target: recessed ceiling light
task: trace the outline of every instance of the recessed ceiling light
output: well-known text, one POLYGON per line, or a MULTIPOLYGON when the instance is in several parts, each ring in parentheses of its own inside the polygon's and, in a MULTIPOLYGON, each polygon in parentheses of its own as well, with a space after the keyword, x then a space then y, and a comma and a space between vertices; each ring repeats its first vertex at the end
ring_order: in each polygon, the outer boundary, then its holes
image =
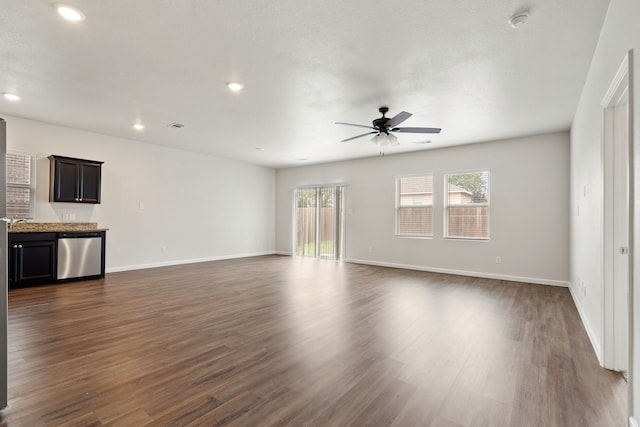
POLYGON ((513 28, 516 29, 520 27, 526 23, 529 17, 529 13, 527 12, 523 12, 513 15, 508 21, 509 25, 513 28))
POLYGON ((136 130, 140 131, 144 129, 146 127, 142 124, 138 123, 134 124, 133 123, 133 128, 136 130))
POLYGON ((256 147, 255 150, 258 151, 264 151, 265 149, 261 147, 256 147))
POLYGON ((3 93, 4 98, 11 101, 16 101, 20 100, 20 97, 17 95, 10 93, 3 93))
POLYGON ((236 82, 229 82, 228 84, 227 82, 227 87, 232 91, 237 92, 242 90, 244 86, 243 85, 243 84, 236 82))
POLYGON ((309 160, 306 158, 299 158, 295 159, 295 160, 303 162, 309 160))
POLYGON ((75 22, 83 21, 85 19, 85 15, 79 10, 71 6, 64 4, 58 3, 54 3, 54 7, 61 16, 70 21, 75 22))

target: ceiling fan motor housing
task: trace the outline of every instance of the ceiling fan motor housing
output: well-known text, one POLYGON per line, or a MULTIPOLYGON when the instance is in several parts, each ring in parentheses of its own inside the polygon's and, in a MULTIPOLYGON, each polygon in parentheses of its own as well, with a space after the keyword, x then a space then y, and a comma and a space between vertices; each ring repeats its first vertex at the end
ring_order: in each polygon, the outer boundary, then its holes
POLYGON ((387 131, 385 124, 389 119, 387 118, 380 118, 373 120, 373 127, 381 131, 387 131))
POLYGON ((379 111, 382 115, 383 116, 380 118, 375 119, 371 122, 373 123, 373 127, 388 134, 388 130, 386 129, 385 124, 385 123, 390 119, 385 117, 385 114, 389 111, 389 107, 383 106, 379 108, 379 111))

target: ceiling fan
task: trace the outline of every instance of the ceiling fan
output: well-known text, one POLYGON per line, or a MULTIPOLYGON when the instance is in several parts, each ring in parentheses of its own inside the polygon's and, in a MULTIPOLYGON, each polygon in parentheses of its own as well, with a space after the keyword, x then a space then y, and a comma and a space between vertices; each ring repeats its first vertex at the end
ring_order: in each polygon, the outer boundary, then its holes
POLYGON ((385 106, 380 106, 379 111, 383 116, 372 121, 373 126, 362 125, 342 122, 334 122, 336 124, 360 127, 367 128, 372 130, 366 133, 342 140, 341 142, 345 142, 366 136, 366 135, 377 134, 371 139, 375 144, 383 146, 386 145, 399 145, 396 136, 389 132, 412 133, 431 133, 435 134, 440 133, 441 128, 411 127, 396 127, 413 115, 409 112, 403 111, 391 118, 388 118, 384 115, 390 110, 385 106))

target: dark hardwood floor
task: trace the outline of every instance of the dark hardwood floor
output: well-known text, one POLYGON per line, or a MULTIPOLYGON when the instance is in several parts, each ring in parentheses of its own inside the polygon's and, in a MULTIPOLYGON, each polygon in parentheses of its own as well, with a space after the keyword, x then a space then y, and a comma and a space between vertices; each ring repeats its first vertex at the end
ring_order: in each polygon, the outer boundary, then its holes
POLYGON ((268 256, 108 274, 105 279, 15 290, 9 292, 9 406, 0 416, 0 426, 78 425, 169 426, 197 425, 272 426, 422 426, 613 427, 626 425, 626 384, 620 375, 600 368, 567 289, 484 279, 279 256, 268 256))

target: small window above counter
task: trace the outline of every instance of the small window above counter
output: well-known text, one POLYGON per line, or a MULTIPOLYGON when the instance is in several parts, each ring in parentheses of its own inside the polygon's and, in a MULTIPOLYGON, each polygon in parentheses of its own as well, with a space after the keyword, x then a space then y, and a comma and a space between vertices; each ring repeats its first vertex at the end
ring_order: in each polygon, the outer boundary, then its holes
POLYGON ((81 203, 98 204, 101 202, 101 169, 103 162, 90 160, 51 155, 49 156, 50 162, 50 185, 49 202, 56 202, 81 203))

